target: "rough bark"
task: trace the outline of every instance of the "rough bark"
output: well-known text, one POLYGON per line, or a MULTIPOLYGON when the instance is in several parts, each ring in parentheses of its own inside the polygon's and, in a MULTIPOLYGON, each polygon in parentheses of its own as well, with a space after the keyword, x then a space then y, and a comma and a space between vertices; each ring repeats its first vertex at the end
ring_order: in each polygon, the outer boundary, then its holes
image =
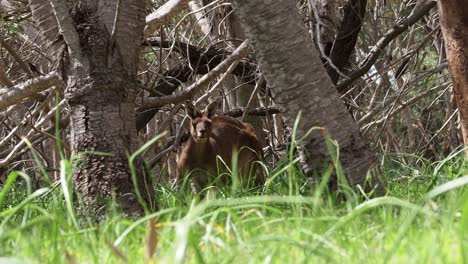
MULTIPOLYGON (((444 38, 448 61, 453 83, 453 90, 458 105, 464 145, 468 145, 468 77, 467 73, 468 69, 468 6, 465 1, 459 0, 440 0, 442 1, 437 1, 442 32, 444 38)), ((468 150, 465 151, 466 155, 468 156, 468 150)))
MULTIPOLYGON (((68 10, 64 2, 55 0, 51 2, 61 38, 67 45, 61 56, 60 70, 66 84, 65 97, 69 106, 71 131, 70 139, 73 152, 80 154, 74 174, 74 182, 87 207, 93 210, 102 204, 101 198, 109 199, 114 194, 119 205, 128 213, 142 211, 135 194, 135 190, 128 164, 127 154, 135 152, 137 145, 137 133, 135 125, 135 89, 137 85, 137 71, 139 50, 145 21, 144 1, 131 0, 123 2, 114 0, 82 1, 72 11, 68 10), (100 156, 94 152, 108 153, 100 156)), ((148 180, 140 174, 137 181, 140 192, 147 201, 153 192, 148 180)), ((36 22, 43 32, 49 32, 45 20, 51 9, 36 9, 36 22)), ((39 7, 48 1, 34 0, 35 6, 39 7)), ((54 41, 54 34, 44 34, 48 41, 54 41)))
MULTIPOLYGON (((302 118, 297 130, 297 137, 302 138, 310 128, 317 126, 325 126, 340 146, 340 161, 352 186, 365 183, 367 173, 373 162, 373 156, 359 134, 359 129, 341 101, 340 97, 323 66, 297 11, 293 1, 285 0, 264 1, 260 0, 236 0, 234 4, 248 36, 251 40, 258 61, 272 90, 276 100, 285 116, 287 125, 292 126, 297 115, 301 110, 302 118)), ((322 133, 314 132, 303 141, 302 152, 303 169, 307 175, 312 175, 313 170, 320 170, 327 159, 328 153, 322 133)))

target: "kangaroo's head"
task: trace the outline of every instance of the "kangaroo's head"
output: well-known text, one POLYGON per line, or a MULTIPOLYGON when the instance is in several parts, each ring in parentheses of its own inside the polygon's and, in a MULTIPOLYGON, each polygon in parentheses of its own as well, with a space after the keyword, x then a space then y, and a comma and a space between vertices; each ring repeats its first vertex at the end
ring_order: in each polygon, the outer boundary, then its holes
POLYGON ((208 140, 211 134, 212 122, 211 118, 214 116, 217 110, 217 106, 216 101, 210 104, 205 108, 203 112, 199 110, 188 100, 185 104, 185 110, 187 114, 190 119, 190 132, 192 137, 197 143, 204 142, 208 140))

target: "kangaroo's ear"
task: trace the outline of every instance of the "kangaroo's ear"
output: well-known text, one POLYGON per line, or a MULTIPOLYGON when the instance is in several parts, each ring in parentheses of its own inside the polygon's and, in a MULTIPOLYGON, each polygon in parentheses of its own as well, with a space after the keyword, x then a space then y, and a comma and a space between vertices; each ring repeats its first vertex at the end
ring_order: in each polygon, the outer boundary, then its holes
POLYGON ((209 117, 207 118, 211 118, 216 114, 218 107, 216 100, 215 102, 213 102, 206 106, 205 111, 204 109, 205 114, 209 117))
POLYGON ((196 108, 192 102, 188 101, 186 101, 185 104, 185 110, 187 114, 191 119, 196 119, 194 118, 200 117, 202 116, 200 111, 196 108))

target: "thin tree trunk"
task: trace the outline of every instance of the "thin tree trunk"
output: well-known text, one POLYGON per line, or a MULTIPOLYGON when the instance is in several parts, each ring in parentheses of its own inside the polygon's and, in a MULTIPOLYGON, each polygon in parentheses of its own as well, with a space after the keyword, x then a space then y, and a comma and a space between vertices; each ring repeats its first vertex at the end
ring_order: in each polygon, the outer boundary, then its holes
MULTIPOLYGON (((446 52, 453 83, 453 90, 458 105, 464 145, 468 145, 468 77, 467 73, 468 65, 468 6, 466 2, 462 0, 442 0, 437 1, 443 37, 444 37, 446 52)), ((465 153, 468 157, 468 148, 465 153)))
MULTIPOLYGON (((329 51, 330 58, 333 63, 340 71, 345 72, 345 69, 348 65, 350 57, 354 51, 355 47, 360 31, 364 19, 367 2, 367 0, 349 0, 344 8, 344 16, 339 28, 337 36, 333 44, 325 49, 329 51)), ((327 66, 327 70, 334 84, 338 83, 340 76, 336 70, 328 65, 327 66)))
MULTIPOLYGON (((293 1, 285 0, 277 0, 266 3, 262 0, 235 0, 234 2, 237 12, 246 31, 247 36, 251 39, 258 61, 272 90, 276 101, 282 109, 288 126, 292 127, 297 114, 302 111, 302 117, 297 130, 297 138, 304 136, 309 129, 315 126, 325 126, 340 146, 340 157, 341 163, 352 185, 365 183, 367 173, 373 162, 373 156, 360 136, 359 129, 341 101, 340 97, 322 64, 314 46, 309 38, 293 1)), ((328 157, 328 151, 322 133, 317 131, 310 134, 303 144, 302 152, 303 168, 307 175, 312 175, 313 170, 320 171, 328 157)))

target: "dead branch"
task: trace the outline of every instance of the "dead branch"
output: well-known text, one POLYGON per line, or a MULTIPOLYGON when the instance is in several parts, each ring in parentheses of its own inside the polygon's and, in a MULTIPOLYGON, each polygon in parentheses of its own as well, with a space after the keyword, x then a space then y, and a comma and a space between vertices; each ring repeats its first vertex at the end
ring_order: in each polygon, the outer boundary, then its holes
MULTIPOLYGON (((211 47, 205 50, 181 41, 164 41, 157 37, 148 37, 144 45, 156 46, 162 48, 174 48, 175 51, 186 58, 190 64, 189 70, 189 74, 206 74, 211 69, 212 69, 220 63, 231 53, 224 49, 211 47)), ((255 78, 252 77, 257 69, 257 64, 250 59, 242 59, 237 67, 234 68, 232 73, 237 76, 247 78, 247 81, 251 81, 255 78)), ((169 81, 174 75, 165 75, 167 80, 163 82, 169 81)), ((188 81, 178 79, 179 83, 188 81)), ((157 84, 161 83, 161 81, 157 84)))
POLYGON ((354 71, 347 76, 350 78, 339 83, 336 88, 342 94, 346 92, 346 88, 353 82, 368 72, 377 59, 388 44, 420 19, 429 12, 429 10, 436 6, 436 1, 431 0, 419 6, 416 6, 410 16, 403 20, 399 22, 388 31, 384 35, 371 49, 365 60, 361 64, 358 69, 354 71))
POLYGON ((10 87, 14 86, 13 82, 9 79, 6 73, 5 68, 3 63, 0 63, 0 84, 3 84, 5 86, 10 87))
MULTIPOLYGON (((343 19, 339 27, 337 35, 333 43, 330 43, 332 47, 327 47, 324 49, 330 51, 329 57, 332 62, 338 69, 343 70, 349 62, 350 57, 355 48, 358 37, 363 23, 366 10, 367 0, 352 0, 345 3, 343 19)), ((327 65, 327 71, 333 82, 336 84, 341 77, 335 69, 327 65)))
MULTIPOLYGON (((248 111, 247 115, 252 116, 263 116, 281 113, 280 108, 276 107, 269 106, 268 108, 262 107, 256 108, 249 110, 248 111)), ((224 112, 223 114, 229 116, 236 117, 240 117, 244 114, 244 109, 238 108, 224 112)))
POLYGON ((55 18, 53 10, 49 0, 29 0, 29 4, 31 11, 32 17, 40 31, 44 39, 47 43, 51 43, 54 41, 56 41, 59 34, 58 24, 57 23, 57 19, 55 18))
MULTIPOLYGON (((376 121, 369 123, 362 128, 368 130, 370 127, 384 123, 384 121, 391 117, 392 117, 399 113, 404 109, 410 106, 420 100, 435 92, 446 89, 449 83, 444 83, 444 84, 434 87, 423 93, 421 93, 409 99, 404 102, 399 103, 399 106, 394 109, 383 118, 376 121)), ((381 106, 374 108, 374 110, 363 117, 357 123, 362 126, 365 122, 369 120, 379 112, 384 107, 381 106)), ((397 102, 398 98, 393 101, 397 102)))
POLYGON ((163 5, 154 12, 146 17, 146 25, 144 31, 144 38, 150 36, 158 27, 176 14, 181 10, 187 6, 189 0, 170 0, 163 5))
MULTIPOLYGON (((56 109, 61 107, 65 104, 65 100, 62 100, 58 105, 53 108, 39 120, 35 123, 35 128, 30 130, 26 135, 25 138, 33 138, 38 136, 43 137, 43 136, 44 135, 35 133, 36 131, 37 133, 37 128, 42 126, 45 122, 49 120, 51 116, 55 114, 56 109)), ((7 153, 9 153, 4 159, 0 160, 0 167, 7 165, 8 165, 11 160, 15 157, 18 152, 19 151, 25 147, 26 145, 24 140, 22 140, 14 147, 7 153)), ((53 128, 49 127, 44 130, 48 133, 54 132, 53 131, 52 129, 53 128)))
POLYGON ((212 70, 190 86, 185 90, 177 94, 160 97, 151 97, 143 99, 143 104, 142 108, 145 109, 156 107, 160 107, 169 104, 174 103, 178 103, 192 98, 194 94, 200 91, 207 86, 212 81, 222 73, 226 71, 231 64, 240 59, 247 53, 247 48, 250 41, 246 40, 226 59, 212 70))
POLYGON ((29 80, 21 84, 16 85, 10 88, 0 90, 0 110, 10 106, 17 103, 23 99, 45 90, 53 86, 62 84, 62 81, 60 77, 57 72, 52 72, 45 76, 41 76, 34 79, 29 80))
MULTIPOLYGON (((179 41, 176 42, 164 41, 157 37, 150 37, 143 45, 157 46, 163 48, 168 48, 173 47, 175 51, 186 57, 188 61, 169 69, 158 82, 156 86, 150 92, 150 96, 170 95, 182 84, 186 82, 193 76, 199 74, 206 74, 212 69, 216 68, 230 53, 223 49, 210 48, 205 51, 195 46, 179 41)), ((255 80, 255 75, 257 68, 257 64, 250 59, 241 59, 237 66, 232 69, 232 74, 241 77, 247 82, 251 82, 255 80)), ((149 109, 139 108, 137 112, 136 124, 137 130, 143 129, 159 110, 158 108, 149 109)))
POLYGON ((13 58, 17 61, 24 72, 28 74, 29 77, 33 76, 32 72, 31 71, 24 61, 10 45, 1 37, 0 38, 0 45, 4 47, 13 58))

